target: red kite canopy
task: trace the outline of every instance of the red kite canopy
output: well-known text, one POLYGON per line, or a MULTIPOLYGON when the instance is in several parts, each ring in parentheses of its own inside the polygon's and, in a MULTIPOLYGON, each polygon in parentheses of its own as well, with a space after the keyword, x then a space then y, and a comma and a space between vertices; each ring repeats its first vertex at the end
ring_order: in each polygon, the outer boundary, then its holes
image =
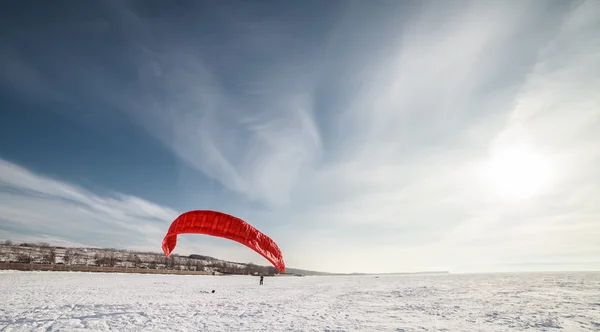
POLYGON ((270 262, 278 269, 280 273, 284 273, 285 267, 282 253, 277 244, 270 238, 243 220, 227 214, 215 211, 205 210, 196 210, 187 212, 182 214, 174 220, 162 242, 162 248, 167 258, 171 254, 175 247, 177 242, 177 235, 187 233, 203 234, 230 239, 246 246, 260 254, 270 262))

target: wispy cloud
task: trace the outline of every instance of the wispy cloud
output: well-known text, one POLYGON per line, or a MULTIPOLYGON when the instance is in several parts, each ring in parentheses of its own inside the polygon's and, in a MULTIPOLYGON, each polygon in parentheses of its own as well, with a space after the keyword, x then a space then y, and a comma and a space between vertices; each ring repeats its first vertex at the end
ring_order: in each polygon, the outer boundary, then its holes
POLYGON ((0 160, 0 218, 2 222, 2 229, 26 237, 36 236, 42 239, 49 236, 55 239, 60 239, 75 243, 86 241, 88 245, 142 248, 152 248, 159 251, 162 238, 169 224, 177 215, 174 210, 151 203, 140 198, 116 193, 110 196, 100 196, 80 187, 37 174, 4 160, 0 160))
MULTIPOLYGON (((426 2, 414 7, 392 2, 376 7, 353 4, 339 11, 327 30, 317 35, 282 18, 249 17, 242 11, 215 11, 228 25, 227 31, 212 37, 203 24, 184 21, 173 28, 117 3, 104 29, 93 28, 100 37, 126 24, 128 33, 119 34, 132 60, 124 62, 135 81, 126 84, 120 73, 107 71, 90 55, 75 59, 82 84, 48 84, 47 73, 30 70, 29 80, 11 80, 36 94, 44 87, 69 87, 122 113, 173 152, 178 158, 245 199, 262 203, 266 208, 253 207, 243 213, 266 223, 268 231, 282 242, 292 265, 325 270, 393 271, 408 268, 457 268, 479 264, 577 261, 597 265, 600 247, 593 241, 600 232, 598 200, 600 184, 598 169, 600 132, 600 47, 599 6, 597 2, 471 2, 426 2), (524 147, 552 165, 548 182, 529 199, 507 200, 497 195, 480 176, 492 157, 524 147)), ((11 186, 20 189, 7 192, 2 214, 17 220, 37 220, 45 233, 56 229, 21 208, 36 202, 62 220, 90 219, 98 224, 110 222, 121 229, 145 227, 154 242, 159 233, 154 220, 168 221, 175 211, 129 196, 102 197, 57 181, 42 188, 43 182, 14 174, 11 186), (84 205, 77 210, 56 207, 84 205), (24 189, 45 194, 26 195, 24 189)), ((17 169, 15 165, 5 164, 6 169, 17 169)))
MULTIPOLYGON (((166 99, 157 100, 152 91, 137 96, 143 101, 138 107, 123 107, 153 135, 171 149, 180 158, 196 169, 215 179, 233 191, 273 207, 286 205, 290 198, 290 192, 298 180, 298 176, 312 164, 320 153, 321 141, 315 122, 311 97, 305 90, 296 91, 284 81, 265 82, 248 80, 249 87, 227 92, 220 87, 210 70, 201 64, 201 58, 191 52, 181 58, 182 48, 178 48, 171 54, 161 54, 160 59, 160 90, 165 91, 166 99)), ((296 74, 291 72, 273 74, 287 76, 296 74)), ((142 64, 149 65, 153 63, 143 60, 142 64)))

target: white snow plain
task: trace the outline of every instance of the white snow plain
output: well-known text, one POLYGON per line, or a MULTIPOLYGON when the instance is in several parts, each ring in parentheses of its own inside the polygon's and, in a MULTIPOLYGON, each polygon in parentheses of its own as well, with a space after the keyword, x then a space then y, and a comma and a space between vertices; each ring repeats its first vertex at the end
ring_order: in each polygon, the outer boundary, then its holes
POLYGON ((370 276, 269 277, 261 287, 258 278, 249 276, 195 276, 116 274, 65 272, 32 272, 0 271, 0 331, 289 331, 554 331, 600 331, 600 273, 469 274, 370 276))

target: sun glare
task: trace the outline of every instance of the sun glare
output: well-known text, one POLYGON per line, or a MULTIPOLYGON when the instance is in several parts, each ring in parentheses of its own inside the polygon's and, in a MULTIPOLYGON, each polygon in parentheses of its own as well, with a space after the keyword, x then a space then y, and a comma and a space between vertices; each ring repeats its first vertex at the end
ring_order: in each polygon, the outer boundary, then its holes
POLYGON ((550 183, 553 177, 553 169, 551 160, 545 156, 529 148, 522 146, 505 149, 493 153, 484 171, 484 178, 494 193, 504 198, 521 200, 529 198, 542 193, 550 183))

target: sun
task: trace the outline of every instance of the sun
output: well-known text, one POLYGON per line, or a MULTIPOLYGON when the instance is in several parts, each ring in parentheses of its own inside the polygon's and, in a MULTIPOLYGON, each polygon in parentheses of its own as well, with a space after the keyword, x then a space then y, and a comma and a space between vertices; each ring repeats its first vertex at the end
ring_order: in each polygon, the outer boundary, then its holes
POLYGON ((547 156, 527 146, 514 146, 493 152, 489 161, 485 164, 483 175, 485 181, 494 193, 504 198, 519 200, 527 199, 543 193, 551 183, 553 179, 554 172, 552 160, 547 156))

